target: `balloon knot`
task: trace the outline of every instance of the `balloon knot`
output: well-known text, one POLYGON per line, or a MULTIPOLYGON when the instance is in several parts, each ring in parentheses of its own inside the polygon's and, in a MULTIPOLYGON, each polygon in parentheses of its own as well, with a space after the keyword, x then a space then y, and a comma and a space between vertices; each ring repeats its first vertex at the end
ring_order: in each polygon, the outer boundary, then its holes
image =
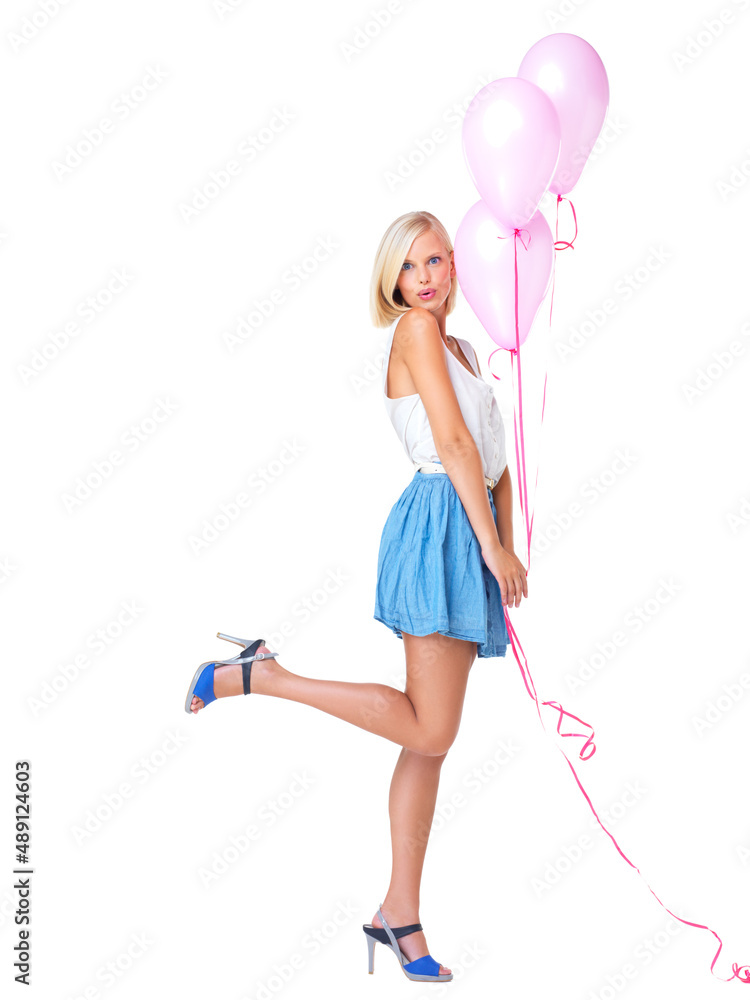
MULTIPOLYGON (((528 250, 528 244, 530 244, 530 233, 528 229, 522 228, 514 228, 512 231, 515 238, 517 236, 525 250, 528 250), (526 233, 528 237, 528 243, 524 243, 523 237, 521 237, 520 233, 526 233)), ((497 236, 498 239, 509 239, 510 237, 501 236, 497 236)), ((514 244, 515 246, 515 239, 514 244)))

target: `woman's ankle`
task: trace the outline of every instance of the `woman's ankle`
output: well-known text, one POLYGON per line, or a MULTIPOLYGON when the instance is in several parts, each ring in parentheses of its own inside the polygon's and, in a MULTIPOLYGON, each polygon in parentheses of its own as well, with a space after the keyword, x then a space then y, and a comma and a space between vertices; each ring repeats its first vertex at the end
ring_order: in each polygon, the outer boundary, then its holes
MULTIPOLYGON (((270 695, 280 695, 280 683, 283 676, 289 674, 275 658, 269 658, 252 663, 250 681, 251 693, 270 695)), ((269 651, 264 647, 260 647, 258 652, 269 651)))
POLYGON ((395 915, 396 919, 408 922, 415 922, 418 920, 419 908, 419 899, 417 898, 388 893, 383 901, 381 909, 388 920, 388 913, 395 915))

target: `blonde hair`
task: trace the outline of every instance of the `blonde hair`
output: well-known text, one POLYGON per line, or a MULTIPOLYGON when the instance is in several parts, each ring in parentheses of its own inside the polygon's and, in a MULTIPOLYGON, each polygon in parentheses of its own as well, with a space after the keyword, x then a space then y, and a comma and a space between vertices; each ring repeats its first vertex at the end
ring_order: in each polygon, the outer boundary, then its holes
MULTIPOLYGON (((428 231, 433 231, 449 254, 453 249, 452 243, 445 228, 435 216, 425 211, 412 211, 399 216, 388 228, 382 238, 375 257, 370 286, 370 314, 373 325, 377 327, 386 327, 410 308, 404 304, 401 294, 397 287, 397 281, 407 253, 414 240, 428 231)), ((451 289, 446 301, 446 317, 454 310, 459 284, 455 275, 451 280, 451 289)))

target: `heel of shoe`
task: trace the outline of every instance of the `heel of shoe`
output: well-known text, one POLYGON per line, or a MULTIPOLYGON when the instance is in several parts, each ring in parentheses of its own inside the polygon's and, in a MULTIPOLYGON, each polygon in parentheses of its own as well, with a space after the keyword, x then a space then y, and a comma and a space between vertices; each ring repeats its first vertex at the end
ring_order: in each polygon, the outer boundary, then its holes
POLYGON ((245 640, 227 635, 222 633, 217 633, 217 637, 244 647, 251 644, 251 640, 245 640))
MULTIPOLYGON (((243 653, 253 646, 257 648, 257 645, 266 643, 264 639, 256 640, 250 640, 234 637, 221 633, 217 633, 217 637, 236 644, 243 647, 243 653)), ((252 657, 253 660, 258 660, 274 658, 278 656, 278 653, 269 652, 265 654, 258 654, 252 657)), ((248 660, 243 659, 238 656, 226 661, 216 661, 217 665, 223 664, 248 662, 248 660)))
POLYGON ((368 974, 374 974, 374 954, 375 946, 377 942, 376 939, 368 934, 366 936, 368 947, 368 974))

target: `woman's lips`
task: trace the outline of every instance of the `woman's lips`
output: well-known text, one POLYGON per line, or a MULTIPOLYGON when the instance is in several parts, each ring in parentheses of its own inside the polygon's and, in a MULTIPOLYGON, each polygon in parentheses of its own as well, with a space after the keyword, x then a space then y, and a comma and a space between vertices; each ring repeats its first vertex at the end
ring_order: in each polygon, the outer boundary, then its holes
POLYGON ((435 291, 431 290, 421 293, 419 293, 419 297, 426 300, 434 297, 435 291))

